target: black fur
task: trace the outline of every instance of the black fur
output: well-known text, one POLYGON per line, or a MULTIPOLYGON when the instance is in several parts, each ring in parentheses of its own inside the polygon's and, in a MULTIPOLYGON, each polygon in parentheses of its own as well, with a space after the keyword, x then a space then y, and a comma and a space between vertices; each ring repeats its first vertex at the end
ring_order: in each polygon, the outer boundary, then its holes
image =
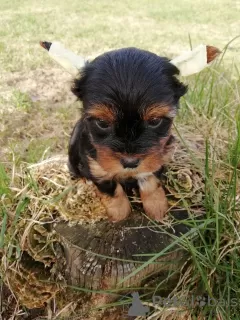
POLYGON ((134 48, 127 48, 106 53, 98 57, 93 61, 87 64, 81 74, 80 78, 75 80, 72 90, 75 95, 83 102, 83 112, 82 117, 77 123, 72 134, 69 146, 69 168, 73 175, 79 177, 85 177, 94 181, 98 186, 100 190, 112 195, 114 191, 115 183, 108 182, 101 186, 91 174, 89 168, 87 155, 96 160, 96 151, 92 143, 103 146, 106 146, 115 152, 133 155, 148 152, 149 148, 154 146, 160 138, 168 135, 172 120, 168 118, 163 118, 160 126, 156 128, 152 127, 142 119, 142 115, 145 109, 151 105, 156 104, 165 104, 169 105, 174 109, 178 108, 180 97, 184 95, 187 90, 186 86, 179 82, 176 77, 179 73, 179 70, 169 62, 168 58, 160 57, 147 51, 141 50, 134 48), (87 117, 86 112, 93 106, 98 104, 111 106, 117 116, 117 120, 114 125, 104 129, 99 128, 97 120, 93 117, 87 117))

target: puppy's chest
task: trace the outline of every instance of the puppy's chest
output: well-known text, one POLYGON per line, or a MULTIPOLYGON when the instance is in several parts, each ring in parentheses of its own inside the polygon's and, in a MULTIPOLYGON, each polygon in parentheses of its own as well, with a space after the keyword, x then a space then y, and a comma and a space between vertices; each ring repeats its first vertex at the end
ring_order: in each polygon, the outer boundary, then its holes
POLYGON ((139 196, 139 189, 138 180, 135 178, 127 178, 129 179, 119 181, 119 182, 123 188, 125 192, 128 196, 133 196, 136 192, 139 196))
POLYGON ((125 191, 125 192, 130 193, 134 188, 134 190, 138 190, 141 185, 147 180, 147 178, 153 175, 152 173, 140 173, 142 174, 138 174, 133 177, 132 177, 119 181, 125 191))

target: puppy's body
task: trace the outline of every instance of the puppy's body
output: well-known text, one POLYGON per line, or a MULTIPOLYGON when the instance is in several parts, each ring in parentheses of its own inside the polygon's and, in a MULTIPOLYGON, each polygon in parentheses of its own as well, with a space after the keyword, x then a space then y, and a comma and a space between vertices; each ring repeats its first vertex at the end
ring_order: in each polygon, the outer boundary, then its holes
POLYGON ((109 217, 114 221, 122 220, 130 213, 130 205, 122 187, 128 181, 135 181, 138 185, 145 210, 150 217, 160 220, 167 209, 167 201, 158 178, 158 174, 162 167, 168 160, 172 145, 171 126, 178 107, 179 99, 186 91, 186 87, 177 80, 178 69, 166 59, 149 52, 133 48, 128 48, 110 52, 100 56, 86 66, 80 78, 75 81, 73 91, 83 103, 83 114, 73 130, 69 146, 69 169, 75 177, 84 177, 91 180, 96 184, 108 210, 109 217))

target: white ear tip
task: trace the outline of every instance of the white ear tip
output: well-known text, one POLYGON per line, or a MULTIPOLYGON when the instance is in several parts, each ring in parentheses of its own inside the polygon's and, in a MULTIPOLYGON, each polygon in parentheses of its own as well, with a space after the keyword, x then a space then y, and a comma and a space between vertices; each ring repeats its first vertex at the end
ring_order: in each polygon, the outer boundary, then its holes
POLYGON ((85 65, 86 64, 86 60, 82 57, 77 55, 71 51, 65 48, 64 47, 60 42, 56 41, 52 42, 40 42, 40 45, 46 49, 47 49, 49 54, 51 58, 57 62, 67 71, 73 75, 76 76, 79 72, 85 65))
POLYGON ((211 46, 207 46, 202 44, 191 51, 186 52, 179 56, 171 60, 170 62, 178 68, 181 76, 186 76, 198 73, 208 66, 208 64, 216 58, 220 52, 221 51, 216 48, 211 46))

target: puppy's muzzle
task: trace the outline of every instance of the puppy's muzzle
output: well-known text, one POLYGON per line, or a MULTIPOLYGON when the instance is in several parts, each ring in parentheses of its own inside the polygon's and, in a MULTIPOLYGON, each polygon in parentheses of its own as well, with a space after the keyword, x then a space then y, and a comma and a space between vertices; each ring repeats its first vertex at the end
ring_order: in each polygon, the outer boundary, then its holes
POLYGON ((129 157, 125 157, 127 158, 120 159, 122 160, 120 161, 124 168, 137 168, 140 162, 140 159, 133 158, 129 157))

